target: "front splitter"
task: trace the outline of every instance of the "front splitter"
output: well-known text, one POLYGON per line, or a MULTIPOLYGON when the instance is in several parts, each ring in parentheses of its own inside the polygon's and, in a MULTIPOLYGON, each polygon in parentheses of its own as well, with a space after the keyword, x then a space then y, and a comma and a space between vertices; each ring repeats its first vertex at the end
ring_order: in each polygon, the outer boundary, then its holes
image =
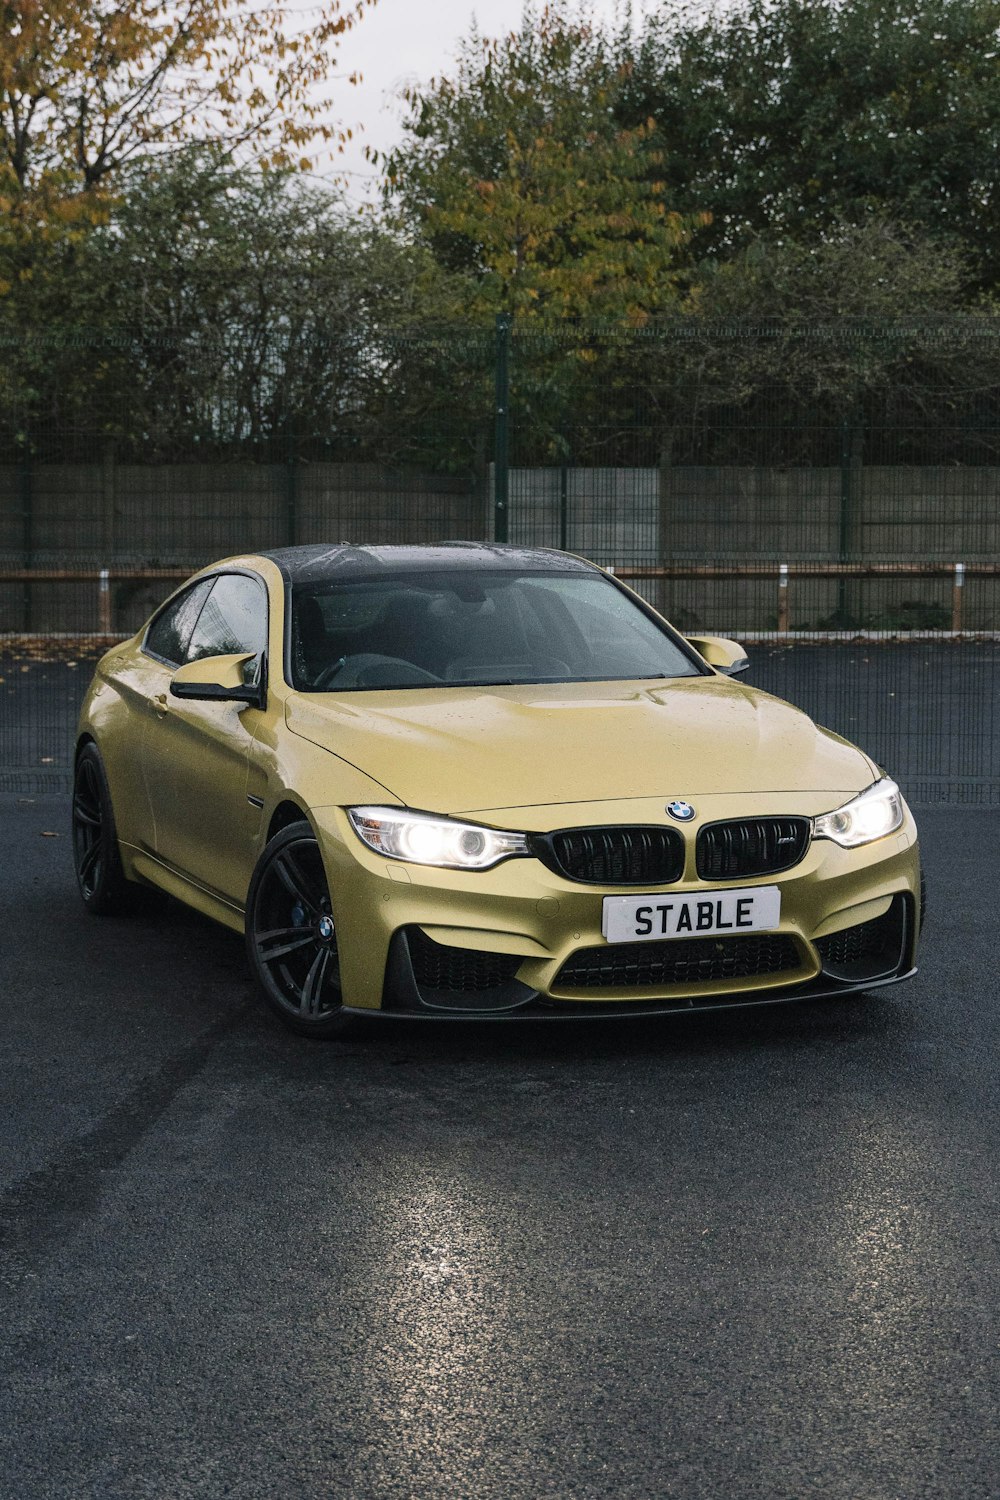
POLYGON ((671 1015, 690 1015, 738 1009, 748 1009, 867 993, 909 980, 918 973, 915 966, 906 972, 855 984, 827 980, 822 975, 809 983, 778 992, 770 991, 758 996, 746 993, 720 994, 701 1000, 690 996, 680 1000, 656 999, 648 1001, 566 1002, 532 999, 523 1006, 503 1011, 420 1009, 371 1009, 360 1007, 342 1007, 342 1014, 351 1016, 436 1022, 535 1022, 608 1019, 622 1020, 671 1015))

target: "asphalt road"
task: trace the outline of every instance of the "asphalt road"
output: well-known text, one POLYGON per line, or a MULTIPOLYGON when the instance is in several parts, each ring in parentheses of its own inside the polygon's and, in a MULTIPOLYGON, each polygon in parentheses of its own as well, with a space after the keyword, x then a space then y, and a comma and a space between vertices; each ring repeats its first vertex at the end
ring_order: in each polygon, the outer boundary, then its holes
POLYGON ((347 1044, 310 1044, 282 1031, 256 1004, 238 938, 155 896, 128 921, 86 916, 73 891, 63 798, 0 799, 0 995, 2 1018, 0 1495, 16 1500, 356 1497, 724 1497, 984 1500, 1000 1493, 1000 1379, 997 1366, 1000 1104, 997 1027, 996 812, 937 808, 922 817, 932 908, 919 978, 881 998, 688 1018, 538 1027, 371 1025, 347 1044))
MULTIPOLYGON (((911 642, 781 646, 762 643, 749 648, 751 669, 744 681, 788 699, 820 721, 864 747, 899 778, 911 799, 922 804, 945 798, 970 802, 1000 803, 1000 642, 911 642)), ((76 716, 95 662, 80 643, 38 642, 31 650, 0 642, 0 791, 42 791, 68 788, 76 716)))

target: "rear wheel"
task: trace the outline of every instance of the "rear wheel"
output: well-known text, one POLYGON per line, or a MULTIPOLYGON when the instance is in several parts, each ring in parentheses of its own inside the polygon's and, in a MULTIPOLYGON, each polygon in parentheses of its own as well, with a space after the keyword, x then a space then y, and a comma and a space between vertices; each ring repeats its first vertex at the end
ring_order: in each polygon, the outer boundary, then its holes
POLYGON ((326 876, 317 839, 309 823, 303 820, 283 829, 271 839, 262 854, 251 881, 246 914, 246 941, 249 960, 268 1004, 288 1028, 311 1038, 327 1038, 343 1034, 349 1028, 351 1018, 343 1014, 337 939, 326 876))
POLYGON ((75 769, 72 810, 72 837, 75 869, 79 891, 87 909, 95 915, 109 915, 125 910, 129 894, 121 863, 108 783, 100 752, 92 741, 80 750, 75 769))

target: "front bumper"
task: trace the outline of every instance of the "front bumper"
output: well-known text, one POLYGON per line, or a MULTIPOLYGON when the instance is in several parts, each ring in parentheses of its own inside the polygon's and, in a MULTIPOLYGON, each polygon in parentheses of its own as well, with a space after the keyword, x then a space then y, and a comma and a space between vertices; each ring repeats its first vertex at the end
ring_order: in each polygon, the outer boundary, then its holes
POLYGON ((613 1019, 619 1020, 778 1005, 792 1002, 844 997, 854 993, 866 993, 911 979, 919 971, 915 966, 904 973, 856 985, 825 985, 819 980, 805 986, 763 994, 740 992, 727 996, 672 1001, 668 1000, 552 1005, 533 999, 520 1006, 503 1011, 414 1008, 392 1008, 384 1006, 378 1010, 345 1006, 344 1013, 359 1016, 378 1016, 393 1019, 436 1021, 551 1021, 613 1019))
MULTIPOLYGON (((681 880, 649 892, 716 893, 730 885, 775 883, 783 895, 776 942, 784 945, 781 958, 735 977, 726 955, 680 966, 680 982, 648 977, 671 969, 646 965, 616 970, 621 945, 607 944, 601 933, 603 897, 622 893, 622 887, 597 887, 569 881, 534 859, 512 859, 485 872, 466 873, 387 861, 361 845, 339 807, 315 812, 327 868, 338 935, 345 1009, 435 1019, 536 1019, 663 1014, 784 1002, 871 990, 912 976, 921 914, 919 856, 915 827, 909 812, 901 830, 861 849, 845 850, 827 840, 813 840, 799 864, 778 875, 731 882, 699 881, 692 862, 698 823, 684 830, 692 851, 681 880)), ((702 798, 702 821, 761 813, 822 812, 790 793, 761 799, 702 798)), ((616 809, 620 823, 652 822, 655 809, 640 801, 616 809)), ((610 820, 607 807, 572 809, 578 824, 610 820)), ((700 938, 672 940, 669 959, 700 938)), ((567 808, 555 811, 564 827, 567 808)))

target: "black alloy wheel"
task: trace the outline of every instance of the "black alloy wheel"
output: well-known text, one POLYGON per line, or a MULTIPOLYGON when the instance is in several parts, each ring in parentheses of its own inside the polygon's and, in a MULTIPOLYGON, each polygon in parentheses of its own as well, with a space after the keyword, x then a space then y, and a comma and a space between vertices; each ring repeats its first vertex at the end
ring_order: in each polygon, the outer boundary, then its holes
POLYGON ((121 910, 126 906, 127 884, 122 869, 108 783, 101 755, 93 741, 88 743, 81 749, 76 762, 72 808, 72 837, 75 871, 81 896, 87 909, 95 915, 107 915, 121 910))
POLYGON ((246 936, 248 956, 266 1000, 285 1025, 303 1035, 320 1039, 344 1033, 351 1021, 342 1011, 338 948, 329 892, 319 845, 310 824, 303 820, 280 831, 269 841, 254 872, 247 901, 246 936))

